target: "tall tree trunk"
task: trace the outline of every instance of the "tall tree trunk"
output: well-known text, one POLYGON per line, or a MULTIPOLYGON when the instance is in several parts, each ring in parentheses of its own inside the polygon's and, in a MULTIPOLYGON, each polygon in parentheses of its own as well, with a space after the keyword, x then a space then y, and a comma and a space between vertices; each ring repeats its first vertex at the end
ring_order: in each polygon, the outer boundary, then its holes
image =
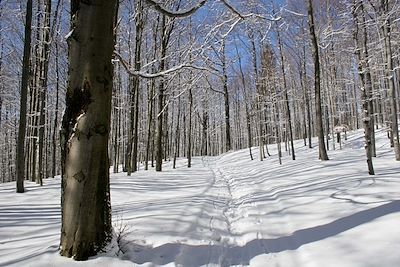
POLYGON ((129 75, 130 100, 130 111, 129 120, 128 141, 127 154, 126 158, 127 162, 126 163, 126 167, 127 175, 130 176, 132 172, 132 166, 133 162, 132 159, 133 145, 134 141, 133 138, 133 134, 135 126, 135 116, 134 118, 135 112, 136 93, 135 84, 135 79, 133 76, 129 75))
MULTIPOLYGON (((154 168, 155 166, 155 159, 156 141, 156 137, 157 139, 156 132, 156 124, 157 120, 156 109, 154 106, 153 111, 151 129, 151 137, 152 135, 151 144, 151 167, 154 168)), ((152 101, 154 101, 153 105, 155 105, 155 100, 152 101)), ((154 97, 155 99, 155 96, 154 97)))
MULTIPOLYGON (((137 171, 138 151, 138 144, 139 140, 138 136, 139 116, 139 97, 140 79, 136 75, 133 79, 133 83, 135 94, 134 109, 134 118, 133 141, 133 146, 131 156, 131 162, 130 166, 131 166, 133 172, 137 171)), ((134 65, 136 71, 139 71, 141 67, 141 50, 143 27, 143 11, 142 0, 136 0, 136 14, 135 18, 136 30, 136 36, 135 41, 136 45, 135 50, 135 60, 134 65)))
POLYGON ((25 156, 25 142, 26 126, 27 104, 27 97, 29 80, 30 64, 31 38, 32 9, 32 0, 27 0, 26 12, 25 27, 24 45, 23 64, 22 71, 21 88, 20 111, 17 152, 16 158, 17 174, 16 190, 19 194, 24 192, 25 156))
POLYGON ((305 107, 306 111, 305 112, 307 115, 307 123, 306 130, 307 128, 308 146, 310 148, 312 148, 312 136, 311 117, 311 112, 310 105, 309 92, 307 84, 307 82, 306 63, 305 58, 304 58, 302 71, 301 69, 300 74, 301 83, 303 88, 303 92, 305 101, 305 107))
MULTIPOLYGON (((145 166, 145 170, 148 170, 148 163, 150 159, 150 152, 151 154, 151 167, 154 167, 154 127, 154 116, 153 116, 155 108, 154 109, 155 87, 155 81, 153 78, 150 82, 150 86, 148 94, 148 114, 147 137, 146 143, 145 166)), ((153 23, 153 60, 157 59, 157 30, 159 21, 159 17, 157 17, 157 21, 153 23)), ((153 72, 155 72, 155 68, 153 66, 153 72)))
POLYGON ((281 143, 280 132, 279 128, 280 126, 279 109, 278 104, 276 101, 276 99, 274 99, 273 102, 273 109, 275 124, 275 130, 277 149, 278 153, 278 157, 280 165, 282 165, 282 160, 281 143))
MULTIPOLYGON (((157 120, 156 143, 155 151, 156 163, 156 171, 162 171, 162 167, 163 151, 162 147, 163 135, 163 129, 164 97, 165 83, 164 78, 161 78, 160 83, 158 87, 158 107, 156 119, 157 120)), ((167 43, 166 28, 166 16, 162 15, 161 23, 161 27, 160 31, 162 36, 161 39, 162 44, 161 51, 161 56, 159 70, 161 71, 165 71, 165 60, 167 46, 168 42, 167 43)))
POLYGON ((258 74, 257 57, 257 53, 256 46, 253 33, 249 33, 251 34, 249 36, 252 47, 252 61, 254 76, 256 91, 257 94, 256 101, 258 117, 257 129, 258 135, 259 157, 260 161, 263 161, 264 157, 263 148, 263 129, 262 124, 263 126, 262 117, 262 109, 263 105, 262 100, 262 95, 260 89, 260 83, 258 74))
POLYGON ((248 105, 249 104, 245 103, 246 122, 247 129, 248 141, 249 154, 252 161, 253 160, 252 147, 252 141, 251 124, 251 119, 249 110, 248 105))
POLYGON ((162 154, 164 158, 164 161, 167 161, 167 158, 170 156, 169 151, 169 129, 168 125, 169 111, 169 105, 165 103, 167 103, 169 102, 167 98, 169 96, 165 94, 164 97, 164 108, 163 117, 164 115, 163 122, 163 137, 162 135, 163 141, 163 152, 162 154))
POLYGON ((192 86, 192 82, 190 82, 189 85, 188 94, 189 108, 189 112, 188 117, 189 115, 188 124, 188 129, 187 136, 188 134, 187 153, 188 165, 189 169, 191 167, 192 151, 192 120, 193 102, 192 86))
MULTIPOLYGON (((59 101, 60 85, 59 52, 59 45, 58 41, 55 41, 55 51, 56 85, 56 100, 55 107, 54 122, 52 136, 52 172, 51 174, 53 178, 57 175, 57 147, 58 147, 57 140, 57 136, 59 132, 59 124, 58 120, 59 114, 59 101)), ((53 39, 56 31, 58 32, 60 28, 61 23, 61 19, 59 19, 59 13, 62 9, 61 5, 63 5, 62 0, 58 0, 53 18, 52 30, 50 34, 53 39)))
POLYGON ((231 136, 230 115, 229 95, 228 88, 228 78, 227 73, 225 43, 225 39, 223 39, 222 42, 222 59, 223 79, 223 89, 224 95, 225 115, 225 131, 226 145, 225 150, 228 151, 232 149, 231 140, 231 136))
POLYGON ((28 137, 27 141, 28 145, 28 151, 27 156, 28 158, 26 162, 27 170, 27 176, 30 181, 34 182, 36 177, 37 163, 37 150, 38 140, 39 118, 38 114, 40 106, 39 97, 39 85, 40 61, 41 57, 40 52, 41 52, 40 45, 41 45, 40 38, 41 31, 38 29, 41 29, 41 18, 43 14, 42 9, 41 1, 37 0, 37 9, 36 11, 38 15, 36 17, 36 35, 34 45, 32 50, 34 53, 31 62, 31 69, 30 90, 30 94, 28 124, 28 137))
MULTIPOLYGON (((356 50, 356 54, 358 59, 358 71, 360 79, 361 91, 361 97, 363 113, 364 136, 365 140, 365 148, 366 152, 367 160, 368 171, 370 175, 374 175, 374 170, 372 160, 372 151, 370 118, 371 118, 370 110, 369 108, 371 100, 372 99, 368 98, 369 92, 366 91, 370 88, 366 87, 367 82, 365 78, 365 71, 369 71, 365 69, 365 63, 368 59, 365 53, 365 47, 361 47, 359 39, 359 29, 358 24, 360 23, 357 12, 359 7, 363 13, 363 5, 361 0, 359 4, 355 1, 353 2, 354 6, 353 15, 355 27, 354 32, 354 38, 356 50)), ((364 24, 365 22, 364 14, 362 13, 361 23, 364 24)), ((362 29, 365 30, 365 28, 362 29)))
POLYGON ((38 152, 38 175, 35 180, 42 185, 44 177, 44 170, 43 161, 44 157, 45 129, 45 117, 46 111, 45 107, 46 103, 47 85, 48 75, 48 71, 50 52, 50 27, 51 5, 51 0, 46 0, 44 4, 45 4, 44 13, 44 21, 42 29, 41 43, 41 47, 40 72, 39 82, 40 110, 39 129, 38 152))
MULTIPOLYGON (((187 151, 188 167, 189 169, 192 165, 192 123, 193 103, 193 95, 192 91, 193 81, 193 74, 191 70, 189 73, 189 80, 188 87, 189 85, 188 92, 189 112, 188 117, 189 115, 188 128, 188 142, 187 151)), ((190 44, 193 44, 192 27, 192 22, 190 19, 189 32, 189 40, 190 44)), ((192 64, 192 52, 190 47, 189 55, 189 59, 191 64, 192 64)))
POLYGON ((319 158, 322 160, 329 160, 326 149, 324 139, 324 133, 322 117, 321 91, 320 86, 321 81, 320 80, 320 66, 319 57, 318 44, 315 32, 315 27, 312 0, 307 0, 308 6, 308 12, 309 24, 310 36, 312 44, 313 57, 314 61, 314 76, 315 96, 316 122, 319 146, 319 158))
POLYGON ((400 161, 400 146, 399 142, 398 121, 396 97, 396 89, 394 77, 393 60, 391 41, 391 23, 389 5, 389 0, 381 0, 381 8, 383 9, 384 23, 383 27, 385 56, 386 56, 386 76, 388 80, 389 88, 389 97, 391 113, 391 137, 393 140, 393 145, 395 153, 395 157, 397 161, 400 161))
MULTIPOLYGON (((121 117, 121 102, 122 104, 121 97, 122 78, 121 75, 121 65, 117 66, 117 70, 115 71, 116 79, 115 85, 116 87, 114 91, 114 95, 113 99, 114 99, 113 105, 114 111, 114 120, 113 118, 114 124, 114 142, 114 147, 113 172, 118 174, 119 170, 119 162, 120 149, 120 145, 121 117)), ((118 49, 120 53, 120 45, 118 49)))
POLYGON ((28 141, 29 146, 28 159, 28 177, 32 182, 37 181, 38 173, 38 150, 39 132, 39 128, 41 97, 41 80, 40 82, 42 67, 42 62, 43 42, 41 41, 43 30, 42 23, 42 19, 43 13, 41 0, 37 0, 37 7, 36 26, 36 41, 33 49, 34 53, 32 68, 32 75, 30 91, 31 91, 30 98, 30 112, 29 117, 31 117, 29 125, 31 130, 28 141))
POLYGON ((205 103, 203 107, 202 122, 202 150, 201 154, 202 156, 206 156, 209 154, 208 145, 208 136, 207 131, 208 133, 208 113, 206 109, 206 105, 205 103))
MULTIPOLYGON (((126 171, 128 176, 130 176, 132 171, 131 160, 132 155, 133 139, 134 120, 135 108, 134 110, 135 95, 133 75, 128 74, 129 106, 129 116, 125 119, 129 122, 129 126, 127 132, 127 146, 125 152, 125 164, 124 171, 126 171)), ((133 31, 131 22, 129 23, 128 32, 128 54, 129 62, 131 66, 135 64, 135 62, 132 63, 133 54, 132 47, 132 33, 133 31)), ((134 16, 133 5, 133 1, 130 1, 128 8, 128 12, 130 16, 134 16)))
POLYGON ((178 98, 178 108, 177 119, 177 123, 175 133, 175 145, 174 152, 173 165, 173 169, 177 168, 176 167, 176 160, 178 156, 179 152, 180 133, 180 129, 181 105, 181 100, 179 95, 178 98))
POLYGON ((66 108, 62 123, 62 194, 61 198, 62 220, 60 254, 67 257, 72 257, 76 260, 85 260, 102 249, 111 238, 111 212, 109 178, 109 166, 108 143, 110 127, 111 105, 113 78, 113 66, 111 60, 114 47, 114 25, 117 8, 117 0, 99 0, 95 3, 75 1, 71 2, 71 31, 69 39, 69 80, 66 98, 66 108))
POLYGON ((145 170, 148 170, 148 164, 150 157, 151 140, 155 140, 154 139, 152 135, 153 113, 154 99, 153 101, 154 96, 155 86, 154 80, 150 81, 150 86, 148 100, 148 109, 149 107, 148 116, 147 135, 146 145, 145 164, 145 170))
POLYGON ((283 78, 284 93, 285 107, 286 112, 287 122, 289 129, 289 134, 292 156, 292 160, 295 160, 295 155, 294 144, 293 135, 292 124, 290 108, 288 93, 289 88, 288 88, 286 79, 286 75, 284 58, 282 41, 281 40, 279 28, 277 28, 278 38, 278 44, 280 53, 281 63, 281 67, 283 78))
MULTIPOLYGON (((4 45, 2 31, 0 31, 0 77, 2 77, 3 71, 3 67, 4 49, 4 45)), ((0 78, 0 129, 2 129, 2 120, 3 102, 4 84, 4 80, 0 78)), ((6 163, 6 156, 3 154, 0 155, 0 160, 2 164, 4 171, 7 167, 5 161, 6 163)), ((7 173, 0 173, 0 177, 2 182, 4 183, 5 182, 5 178, 8 177, 7 173)), ((4 8, 0 7, 0 28, 2 28, 2 21, 3 9, 4 8)), ((11 158, 9 158, 10 163, 12 162, 13 158, 12 156, 11 158)), ((16 129, 16 127, 13 128, 16 129)))
POLYGON ((56 169, 57 163, 56 165, 57 144, 57 138, 58 126, 59 106, 59 99, 60 83, 59 62, 58 58, 59 56, 59 47, 58 42, 55 42, 56 58, 55 57, 56 71, 56 100, 55 107, 54 124, 54 128, 52 138, 52 175, 53 179, 55 177, 57 173, 56 169))
POLYGON ((363 35, 362 37, 363 43, 363 48, 364 58, 365 70, 363 70, 365 73, 365 88, 366 98, 368 105, 368 111, 370 120, 369 124, 370 130, 370 142, 371 142, 370 146, 371 153, 370 151, 372 157, 376 157, 375 131, 374 124, 375 124, 374 111, 374 102, 372 97, 373 91, 371 71, 369 60, 369 54, 367 40, 368 42, 368 34, 364 6, 361 0, 361 9, 362 15, 361 17, 362 21, 361 23, 363 35))
POLYGON ((242 65, 242 61, 237 45, 235 45, 236 52, 238 59, 240 75, 241 80, 242 84, 242 91, 245 102, 246 125, 247 128, 248 142, 249 153, 251 160, 253 160, 252 149, 252 144, 251 125, 251 121, 249 109, 248 104, 248 102, 246 98, 246 86, 245 77, 242 65))

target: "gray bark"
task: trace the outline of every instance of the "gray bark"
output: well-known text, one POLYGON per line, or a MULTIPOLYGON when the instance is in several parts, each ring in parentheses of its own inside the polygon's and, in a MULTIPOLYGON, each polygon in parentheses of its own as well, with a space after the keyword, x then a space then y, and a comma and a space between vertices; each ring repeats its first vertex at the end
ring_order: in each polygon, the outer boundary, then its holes
POLYGON ((27 0, 26 13, 25 27, 24 46, 23 63, 22 74, 21 89, 20 110, 20 114, 18 136, 17 153, 16 157, 17 175, 16 190, 19 194, 24 192, 25 166, 25 144, 26 126, 27 104, 28 85, 29 81, 30 62, 31 40, 31 34, 32 12, 32 0, 27 0))
MULTIPOLYGON (((165 85, 164 78, 162 78, 158 87, 158 106, 156 119, 157 121, 156 142, 155 146, 156 167, 156 171, 162 171, 162 164, 163 152, 162 147, 163 141, 162 143, 163 137, 163 119, 164 97, 165 85)), ((161 40, 162 44, 161 51, 161 57, 159 69, 161 73, 161 71, 165 70, 165 60, 166 52, 168 41, 166 34, 166 18, 163 14, 161 21, 161 33, 162 37, 161 40)))
POLYGON ((239 68, 242 85, 242 91, 245 102, 245 103, 246 125, 248 138, 247 137, 248 143, 249 153, 251 160, 253 160, 252 149, 252 142, 251 125, 251 121, 248 102, 246 98, 246 85, 244 72, 242 66, 242 61, 237 45, 235 47, 237 56, 238 58, 239 68))
POLYGON ((309 23, 310 37, 312 45, 313 56, 314 62, 314 79, 315 93, 316 125, 318 138, 319 148, 319 158, 322 160, 329 160, 326 149, 324 139, 324 132, 322 118, 321 90, 320 71, 319 53, 318 48, 318 44, 315 32, 315 27, 312 0, 307 0, 308 6, 308 13, 309 23))
POLYGON ((62 195, 61 199, 62 215, 60 254, 67 257, 72 257, 76 260, 85 260, 102 249, 111 238, 111 214, 109 180, 109 165, 108 144, 110 125, 112 89, 113 83, 113 66, 111 62, 114 45, 114 25, 117 8, 117 0, 99 0, 94 4, 73 0, 71 4, 71 33, 69 39, 69 79, 66 98, 66 108, 63 118, 61 136, 62 158, 62 195))
POLYGON ((283 47, 282 42, 280 37, 280 33, 279 29, 277 29, 278 37, 278 44, 280 53, 281 63, 281 68, 283 77, 284 95, 285 105, 286 117, 289 130, 289 134, 292 156, 292 160, 295 160, 295 155, 294 144, 293 135, 292 124, 290 108, 288 93, 288 89, 289 89, 287 85, 286 76, 285 65, 283 51, 283 47))
POLYGON ((58 43, 57 42, 55 43, 56 55, 55 61, 56 67, 56 101, 55 106, 54 125, 54 129, 52 135, 52 177, 54 178, 57 172, 56 170, 56 166, 57 142, 58 122, 59 110, 59 98, 60 84, 59 63, 58 57, 59 53, 58 43))
MULTIPOLYGON (((131 166, 133 172, 137 171, 138 147, 139 135, 138 137, 139 115, 139 96, 140 80, 137 76, 133 78, 133 83, 135 94, 134 92, 135 97, 134 102, 134 119, 133 142, 133 146, 131 156, 131 162, 130 166, 131 166)), ((141 67, 141 49, 143 29, 143 14, 142 0, 137 0, 136 14, 135 18, 136 28, 136 36, 135 41, 136 45, 135 50, 135 60, 134 64, 135 66, 135 70, 139 71, 141 67)))
POLYGON ((41 47, 40 70, 39 80, 40 112, 39 124, 38 157, 38 171, 36 181, 42 185, 44 177, 44 168, 43 164, 44 154, 44 150, 45 122, 45 110, 47 89, 48 71, 49 60, 50 54, 50 26, 51 4, 51 0, 46 0, 44 4, 45 5, 44 12, 44 23, 42 29, 41 43, 41 47))
POLYGON ((188 135, 187 152, 188 166, 189 168, 191 167, 192 151, 192 121, 193 103, 193 97, 192 90, 191 88, 192 84, 189 84, 188 95, 189 106, 188 123, 188 128, 187 137, 188 135))
MULTIPOLYGON (((366 47, 361 47, 359 37, 359 31, 358 24, 360 23, 365 24, 364 14, 362 14, 361 22, 359 20, 357 12, 357 5, 355 0, 354 5, 353 16, 355 25, 354 34, 354 38, 356 49, 356 53, 358 60, 358 71, 361 82, 361 97, 363 113, 363 119, 365 144, 365 148, 366 152, 367 160, 368 171, 370 175, 375 175, 372 160, 372 153, 371 130, 371 116, 370 111, 371 99, 369 95, 366 78, 365 69, 366 68, 365 63, 368 59, 366 57, 365 51, 366 47)), ((363 5, 361 0, 358 5, 363 13, 363 5)), ((362 29, 365 31, 365 28, 362 29)), ((364 32, 363 35, 364 38, 364 32)))
POLYGON ((225 150, 228 151, 232 149, 231 140, 231 136, 230 115, 229 95, 228 88, 228 83, 227 68, 226 64, 225 43, 225 39, 223 39, 222 42, 222 59, 223 79, 223 85, 225 112, 225 133, 226 143, 225 150))
POLYGON ((259 152, 260 150, 259 157, 260 161, 263 161, 264 156, 263 149, 263 129, 262 124, 263 126, 262 117, 262 109, 263 105, 262 100, 262 95, 260 89, 260 83, 258 73, 256 47, 254 37, 255 36, 251 33, 249 37, 252 45, 252 61, 254 76, 256 91, 257 95, 256 102, 257 104, 258 122, 257 126, 258 138, 259 152))
POLYGON ((383 16, 386 16, 383 27, 384 41, 384 47, 386 59, 386 76, 388 80, 389 90, 389 97, 391 113, 391 137, 393 141, 393 145, 395 153, 395 157, 397 161, 400 161, 400 146, 399 142, 398 121, 396 97, 396 89, 394 77, 393 63, 393 59, 391 41, 391 21, 389 13, 390 12, 388 0, 381 0, 381 7, 383 10, 383 16))
POLYGON ((177 123, 175 133, 175 145, 174 152, 173 165, 173 169, 177 168, 176 167, 176 160, 179 154, 180 133, 180 126, 181 108, 181 100, 179 95, 178 100, 178 108, 177 119, 177 123))

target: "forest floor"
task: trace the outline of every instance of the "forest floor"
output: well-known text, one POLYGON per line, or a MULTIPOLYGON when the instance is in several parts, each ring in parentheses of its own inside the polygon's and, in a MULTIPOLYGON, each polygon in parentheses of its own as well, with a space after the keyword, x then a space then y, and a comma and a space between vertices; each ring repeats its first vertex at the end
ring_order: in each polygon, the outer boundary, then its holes
POLYGON ((58 255, 60 228, 60 178, 46 179, 43 187, 27 181, 25 194, 15 194, 14 183, 0 184, 0 266, 73 266, 119 267, 132 266, 249 266, 316 267, 364 267, 369 266, 390 267, 400 266, 400 164, 396 162, 384 132, 377 132, 377 156, 374 160, 375 176, 368 176, 363 145, 362 130, 349 134, 341 149, 327 151, 331 160, 324 162, 318 160, 317 148, 307 149, 300 140, 296 144, 296 160, 292 161, 290 155, 284 153, 283 165, 279 165, 274 144, 270 146, 271 156, 260 162, 258 158, 258 149, 253 149, 255 160, 251 161, 248 155, 248 149, 224 154, 217 157, 194 157, 192 169, 187 168, 185 159, 178 160, 176 169, 172 169, 172 162, 165 162, 162 173, 141 170, 129 177, 125 173, 111 174, 111 192, 115 238, 105 252, 84 262, 76 262, 58 255))

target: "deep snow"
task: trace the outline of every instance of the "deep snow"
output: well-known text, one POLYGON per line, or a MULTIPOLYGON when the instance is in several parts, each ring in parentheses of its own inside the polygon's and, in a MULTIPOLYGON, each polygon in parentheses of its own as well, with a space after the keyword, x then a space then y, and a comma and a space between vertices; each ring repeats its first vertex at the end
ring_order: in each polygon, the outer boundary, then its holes
POLYGON ((218 157, 197 157, 193 159, 193 168, 187 169, 185 159, 179 159, 177 169, 173 170, 170 161, 164 164, 162 173, 141 170, 129 177, 124 173, 111 176, 111 194, 115 235, 120 237, 119 248, 115 239, 105 252, 85 262, 76 262, 58 255, 60 223, 60 179, 46 179, 43 187, 27 182, 25 194, 16 194, 14 183, 0 184, 0 266, 97 266, 228 266, 235 265, 296 267, 301 266, 332 266, 349 267, 384 266, 393 267, 400 266, 400 163, 395 161, 384 132, 378 132, 377 155, 374 164, 377 175, 371 177, 367 174, 362 132, 349 133, 342 150, 329 151, 330 161, 322 162, 317 159, 317 150, 304 147, 301 140, 296 143, 296 161, 290 160, 290 156, 285 154, 282 167, 279 165, 274 146, 270 146, 271 156, 261 162, 257 160, 250 161, 247 149, 222 155, 218 157))

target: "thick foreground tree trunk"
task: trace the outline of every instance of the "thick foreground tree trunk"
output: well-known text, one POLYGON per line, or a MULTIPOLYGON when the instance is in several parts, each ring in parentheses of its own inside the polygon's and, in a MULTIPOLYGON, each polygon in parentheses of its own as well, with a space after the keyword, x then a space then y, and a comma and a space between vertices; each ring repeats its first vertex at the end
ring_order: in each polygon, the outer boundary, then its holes
POLYGON ((113 79, 113 67, 111 62, 114 45, 113 30, 117 7, 117 0, 99 0, 94 3, 75 0, 71 2, 71 32, 68 39, 69 43, 69 81, 66 98, 66 109, 63 119, 61 136, 62 158, 62 195, 61 199, 62 211, 62 222, 60 254, 67 257, 72 257, 76 260, 84 260, 98 252, 111 239, 111 213, 109 183, 109 168, 108 141, 110 126, 111 102, 113 79))

